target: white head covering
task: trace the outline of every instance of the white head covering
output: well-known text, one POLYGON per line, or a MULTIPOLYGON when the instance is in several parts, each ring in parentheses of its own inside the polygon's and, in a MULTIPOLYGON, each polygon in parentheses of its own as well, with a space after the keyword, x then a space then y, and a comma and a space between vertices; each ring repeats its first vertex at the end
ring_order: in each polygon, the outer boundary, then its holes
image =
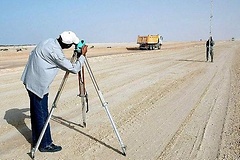
POLYGON ((66 44, 74 44, 72 43, 77 44, 78 44, 80 40, 79 39, 74 32, 70 31, 64 31, 64 32, 60 34, 61 38, 62 38, 62 42, 66 44))

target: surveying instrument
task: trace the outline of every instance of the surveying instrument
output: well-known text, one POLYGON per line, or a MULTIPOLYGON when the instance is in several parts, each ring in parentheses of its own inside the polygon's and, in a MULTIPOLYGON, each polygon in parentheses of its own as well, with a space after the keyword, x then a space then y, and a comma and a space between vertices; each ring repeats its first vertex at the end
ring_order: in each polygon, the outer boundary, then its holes
MULTIPOLYGON (((85 61, 84 63, 94 87, 98 95, 100 101, 108 116, 114 131, 116 135, 122 150, 122 154, 126 157, 126 146, 124 145, 122 140, 118 131, 111 115, 108 109, 108 104, 104 99, 102 92, 100 90, 92 71, 88 62, 87 57, 85 57, 85 61)), ((47 127, 49 123, 54 110, 57 106, 57 104, 63 90, 69 75, 69 71, 66 71, 56 95, 52 105, 52 107, 49 114, 47 119, 41 132, 37 142, 35 146, 32 148, 31 153, 31 157, 34 159, 36 151, 37 151, 40 145, 42 139, 45 133, 47 127)), ((86 114, 89 110, 88 105, 88 95, 86 90, 85 83, 84 66, 82 66, 82 69, 78 72, 79 88, 79 95, 77 95, 81 98, 82 108, 83 127, 86 127, 86 114)), ((85 41, 81 40, 79 44, 75 46, 75 49, 70 61, 72 63, 78 59, 81 55, 82 53, 82 49, 85 45, 85 41)))

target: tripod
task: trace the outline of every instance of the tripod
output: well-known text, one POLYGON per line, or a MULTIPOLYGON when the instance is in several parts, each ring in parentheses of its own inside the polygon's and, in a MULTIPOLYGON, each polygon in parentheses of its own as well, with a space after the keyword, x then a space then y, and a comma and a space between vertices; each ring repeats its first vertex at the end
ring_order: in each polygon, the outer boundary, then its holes
POLYGON ((118 139, 120 145, 122 149, 122 153, 125 157, 126 155, 126 147, 123 143, 122 139, 121 138, 114 122, 110 113, 108 109, 108 104, 104 99, 102 92, 100 90, 95 78, 88 62, 87 58, 86 57, 85 64, 85 65, 88 71, 90 77, 97 93, 101 102, 101 103, 105 110, 110 120, 111 124, 118 139))
POLYGON ((85 83, 84 67, 84 65, 81 70, 81 71, 78 72, 79 88, 79 95, 77 96, 81 97, 82 109, 83 126, 84 127, 86 127, 86 114, 89 110, 88 103, 88 94, 86 90, 85 83))
MULTIPOLYGON (((126 147, 123 143, 120 136, 115 124, 109 111, 107 106, 107 102, 105 101, 101 92, 98 86, 96 81, 89 64, 87 58, 85 60, 85 65, 89 74, 96 91, 102 104, 102 105, 106 111, 111 123, 115 133, 117 137, 123 152, 122 153, 125 157, 126 153, 126 147)), ((52 105, 49 115, 45 123, 40 135, 36 144, 35 147, 32 148, 31 153, 31 157, 33 158, 35 157, 35 153, 38 149, 42 139, 45 133, 47 127, 49 123, 54 110, 56 107, 61 94, 69 75, 69 73, 67 70, 66 72, 61 83, 52 105)), ((80 92, 79 96, 80 96, 82 101, 83 121, 83 126, 86 127, 86 113, 88 110, 88 106, 86 110, 84 96, 86 97, 86 102, 88 105, 87 93, 85 87, 84 72, 84 68, 82 68, 82 70, 78 73, 79 81, 79 92, 80 92)), ((74 51, 74 53, 70 61, 73 63, 75 60, 77 56, 77 52, 74 51)))

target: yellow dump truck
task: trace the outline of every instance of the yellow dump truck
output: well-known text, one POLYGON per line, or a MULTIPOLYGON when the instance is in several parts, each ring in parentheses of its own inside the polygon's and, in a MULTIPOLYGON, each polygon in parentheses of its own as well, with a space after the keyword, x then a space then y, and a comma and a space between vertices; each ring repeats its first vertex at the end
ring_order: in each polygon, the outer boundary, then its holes
POLYGON ((139 43, 139 48, 142 49, 144 49, 153 50, 157 48, 157 49, 161 49, 163 37, 158 34, 156 35, 140 36, 138 34, 137 43, 138 45, 139 43))

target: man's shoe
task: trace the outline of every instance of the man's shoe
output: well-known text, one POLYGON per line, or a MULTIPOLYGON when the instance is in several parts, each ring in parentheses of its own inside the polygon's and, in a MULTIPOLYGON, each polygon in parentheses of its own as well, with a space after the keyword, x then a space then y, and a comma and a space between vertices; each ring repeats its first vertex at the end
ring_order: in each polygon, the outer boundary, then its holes
POLYGON ((57 146, 52 143, 52 144, 44 148, 39 148, 39 151, 42 152, 57 152, 62 150, 62 147, 61 146, 57 146))

